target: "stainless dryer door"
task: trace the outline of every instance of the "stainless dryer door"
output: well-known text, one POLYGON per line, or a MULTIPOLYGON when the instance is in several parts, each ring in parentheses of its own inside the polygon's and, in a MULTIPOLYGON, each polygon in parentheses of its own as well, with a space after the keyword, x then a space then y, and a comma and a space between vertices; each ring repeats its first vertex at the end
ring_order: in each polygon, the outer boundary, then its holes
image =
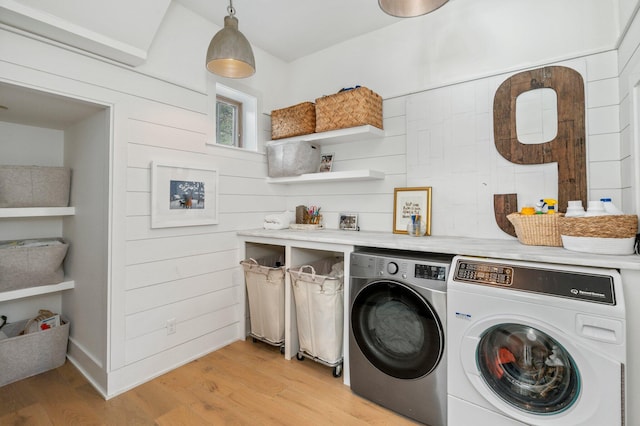
POLYGON ((352 301, 351 312, 351 326, 354 337, 360 350, 375 367, 386 374, 401 379, 415 379, 430 373, 440 363, 444 350, 444 332, 440 320, 429 302, 409 286, 389 280, 372 281, 360 290, 352 301))

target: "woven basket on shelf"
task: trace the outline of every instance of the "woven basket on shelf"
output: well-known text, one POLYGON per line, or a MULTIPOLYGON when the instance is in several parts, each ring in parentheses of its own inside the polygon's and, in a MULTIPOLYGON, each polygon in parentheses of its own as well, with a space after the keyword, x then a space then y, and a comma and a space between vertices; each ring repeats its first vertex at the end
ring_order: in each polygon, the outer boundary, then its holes
POLYGON ((638 229, 638 217, 635 215, 602 215, 602 216, 562 218, 559 223, 560 234, 568 236, 581 237, 612 238, 628 238, 635 237, 638 229))
POLYGON ((305 102, 289 107, 272 111, 271 116, 272 138, 274 140, 290 137, 314 133, 316 126, 316 111, 314 103, 310 102, 305 102))
POLYGON ((562 247, 562 242, 558 226, 558 221, 564 214, 547 214, 525 215, 518 213, 511 213, 506 217, 513 225, 515 229, 517 237, 520 243, 527 245, 547 246, 562 247))
POLYGON ((604 215, 587 217, 564 218, 558 223, 564 248, 573 251, 597 254, 616 255, 630 255, 634 253, 634 248, 638 226, 638 217, 634 215, 604 215))
POLYGON ((316 99, 316 132, 322 132, 365 125, 371 125, 383 130, 382 102, 382 98, 376 93, 365 87, 360 87, 344 91, 331 95, 322 97, 316 99))

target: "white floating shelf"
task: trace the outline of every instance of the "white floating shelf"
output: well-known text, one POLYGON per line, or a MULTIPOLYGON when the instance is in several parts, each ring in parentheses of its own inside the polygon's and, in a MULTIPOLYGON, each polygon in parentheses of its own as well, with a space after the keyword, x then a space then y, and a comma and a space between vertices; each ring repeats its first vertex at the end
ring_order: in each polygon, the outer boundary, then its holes
POLYGON ((66 216, 75 215, 75 207, 32 207, 30 208, 0 208, 0 218, 38 217, 45 217, 66 216))
POLYGON ((66 281, 57 284, 31 287, 23 289, 8 291, 4 292, 0 292, 0 302, 8 301, 28 297, 58 292, 60 291, 72 289, 75 287, 75 282, 72 280, 66 281))
POLYGON ((280 139, 273 141, 268 141, 267 143, 271 142, 294 141, 312 141, 322 145, 334 144, 362 140, 368 138, 381 138, 385 136, 384 130, 378 128, 370 125, 363 125, 363 126, 341 129, 318 133, 315 133, 280 139))
POLYGON ((305 183, 339 181, 353 181, 376 180, 384 179, 386 173, 373 170, 354 170, 352 171, 332 172, 316 173, 312 173, 289 177, 267 178, 267 183, 278 184, 305 183))

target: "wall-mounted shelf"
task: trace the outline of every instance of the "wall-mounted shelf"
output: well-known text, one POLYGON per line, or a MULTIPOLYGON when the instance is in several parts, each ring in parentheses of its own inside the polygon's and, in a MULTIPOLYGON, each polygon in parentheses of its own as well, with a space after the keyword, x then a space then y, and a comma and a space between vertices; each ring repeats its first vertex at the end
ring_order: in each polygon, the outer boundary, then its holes
MULTIPOLYGON (((288 138, 279 139, 273 142, 290 141, 312 141, 321 145, 325 145, 352 142, 369 138, 381 138, 385 136, 385 131, 370 125, 361 126, 305 135, 288 138)), ((274 178, 267 178, 267 183, 278 184, 305 183, 320 182, 343 181, 354 181, 375 180, 384 179, 386 173, 378 171, 365 169, 366 170, 359 170, 305 174, 298 176, 274 178)))
POLYGON ((305 183, 339 181, 354 181, 375 180, 384 179, 386 173, 373 170, 355 170, 353 171, 314 173, 305 174, 297 176, 273 178, 267 178, 267 183, 276 184, 305 183))
POLYGON ((347 142, 351 142, 368 138, 381 138, 385 136, 384 130, 378 128, 370 125, 364 125, 355 127, 335 130, 319 133, 315 133, 276 140, 277 142, 288 141, 312 141, 322 145, 334 144, 347 142))
POLYGON ((27 297, 52 293, 75 288, 75 282, 72 280, 68 280, 57 284, 40 286, 30 287, 23 289, 0 292, 0 302, 8 301, 27 297))
POLYGON ((45 217, 66 216, 75 215, 75 207, 32 207, 30 208, 0 208, 0 218, 13 218, 36 217, 45 217))

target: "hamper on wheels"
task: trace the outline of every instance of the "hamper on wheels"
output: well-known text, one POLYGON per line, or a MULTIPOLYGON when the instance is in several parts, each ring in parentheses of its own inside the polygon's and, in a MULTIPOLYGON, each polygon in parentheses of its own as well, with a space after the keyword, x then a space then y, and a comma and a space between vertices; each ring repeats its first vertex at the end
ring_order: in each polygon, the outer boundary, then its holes
POLYGON ((251 329, 250 335, 254 338, 275 346, 280 346, 282 352, 284 348, 285 324, 285 311, 284 307, 285 293, 284 286, 285 270, 281 256, 268 256, 257 260, 253 259, 248 259, 241 262, 244 272, 248 298, 251 329))
POLYGON ((298 359, 302 360, 305 356, 323 364, 334 368, 334 376, 339 377, 342 371, 343 351, 343 295, 344 263, 341 259, 333 257, 324 259, 296 268, 289 269, 296 310, 296 316, 300 350, 298 354, 298 359))

